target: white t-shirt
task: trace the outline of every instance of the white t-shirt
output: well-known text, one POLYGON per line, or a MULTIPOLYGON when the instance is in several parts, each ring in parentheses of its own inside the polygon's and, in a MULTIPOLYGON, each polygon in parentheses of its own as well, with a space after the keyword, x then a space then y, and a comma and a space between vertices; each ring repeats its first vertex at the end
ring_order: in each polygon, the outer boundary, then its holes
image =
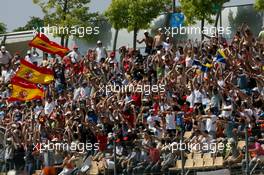
POLYGON ((168 109, 169 107, 170 106, 166 103, 161 103, 159 104, 160 108, 161 113, 162 112, 168 109))
POLYGON ((193 107, 194 105, 193 97, 193 93, 191 93, 188 97, 187 95, 186 101, 190 103, 190 107, 193 107))
POLYGON ((212 115, 210 116, 211 118, 206 119, 206 129, 208 132, 212 131, 216 131, 216 126, 217 116, 216 115, 212 115))
POLYGON ((85 89, 82 87, 80 87, 74 90, 74 95, 73 99, 76 100, 78 100, 80 98, 86 98, 87 95, 85 89))
POLYGON ((193 96, 194 104, 197 103, 202 103, 203 99, 203 94, 198 90, 194 90, 193 92, 193 96))
POLYGON ((227 105, 223 104, 223 109, 221 115, 222 116, 229 118, 231 116, 232 112, 232 105, 227 105))
POLYGON ((163 42, 162 45, 165 50, 168 51, 170 47, 170 44, 166 42, 163 42))
POLYGON ((27 55, 26 57, 25 55, 25 60, 28 62, 33 63, 33 58, 31 56, 27 55))
POLYGON ((81 58, 79 53, 75 52, 76 51, 72 51, 66 56, 70 57, 72 63, 76 63, 80 61, 81 58))
POLYGON ((3 70, 2 73, 3 80, 6 84, 9 80, 10 82, 11 77, 13 76, 14 72, 11 68, 10 70, 3 70))
POLYGON ((174 114, 166 114, 166 118, 165 116, 166 122, 166 129, 176 129, 176 125, 175 116, 174 114))
POLYGON ((193 61, 192 58, 187 56, 185 60, 185 64, 187 68, 193 67, 192 66, 193 61))
POLYGON ((45 102, 44 113, 47 115, 51 114, 51 113, 55 107, 55 106, 54 102, 48 103, 49 102, 45 102))
POLYGON ((97 47, 96 50, 97 55, 96 62, 100 62, 101 60, 101 58, 106 58, 107 56, 105 52, 106 51, 105 47, 97 47))
POLYGON ((225 84, 225 81, 223 80, 218 80, 217 83, 221 88, 224 88, 225 84))
POLYGON ((149 129, 155 130, 154 124, 155 126, 155 121, 160 121, 160 117, 156 115, 157 116, 151 116, 151 115, 147 118, 147 122, 149 126, 149 129))

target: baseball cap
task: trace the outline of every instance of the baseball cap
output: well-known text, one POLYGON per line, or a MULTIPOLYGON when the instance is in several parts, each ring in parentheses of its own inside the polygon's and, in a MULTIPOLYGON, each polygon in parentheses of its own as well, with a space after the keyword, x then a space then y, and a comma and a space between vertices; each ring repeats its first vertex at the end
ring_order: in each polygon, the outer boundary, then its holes
POLYGON ((5 50, 6 49, 5 46, 1 46, 1 50, 5 50))
POLYGON ((115 57, 115 52, 113 52, 115 51, 111 52, 110 57, 115 57))

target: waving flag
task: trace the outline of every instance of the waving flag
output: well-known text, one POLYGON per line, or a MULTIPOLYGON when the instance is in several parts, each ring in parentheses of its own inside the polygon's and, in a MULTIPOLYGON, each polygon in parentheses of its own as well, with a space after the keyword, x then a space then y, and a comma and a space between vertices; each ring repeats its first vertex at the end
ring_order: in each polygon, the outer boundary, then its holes
POLYGON ((37 66, 22 59, 21 61, 20 59, 20 69, 17 71, 15 76, 23 79, 29 82, 34 83, 44 84, 48 84, 55 79, 54 78, 53 72, 52 70, 47 68, 37 67, 37 66))
POLYGON ((216 61, 222 63, 226 63, 226 60, 224 60, 228 58, 227 57, 224 52, 224 51, 219 49, 216 57, 216 61))
POLYGON ((183 13, 173 13, 172 15, 171 13, 170 22, 171 27, 179 27, 183 25, 184 21, 184 17, 183 13))
POLYGON ((207 64, 205 65, 203 65, 205 64, 201 65, 200 70, 203 72, 209 72, 210 68, 207 64))
POLYGON ((44 97, 44 93, 43 89, 32 83, 28 82, 25 81, 25 80, 18 77, 13 77, 11 81, 12 88, 12 92, 10 97, 9 97, 8 101, 12 102, 13 101, 29 101, 35 99, 40 99, 44 97))
POLYGON ((197 67, 201 70, 200 71, 204 72, 208 72, 213 65, 209 63, 203 64, 198 60, 194 59, 192 65, 195 66, 199 66, 197 67))
POLYGON ((33 40, 29 42, 29 46, 37 48, 45 52, 52 54, 57 54, 62 57, 64 57, 69 50, 68 48, 63 47, 60 45, 54 42, 49 40, 48 37, 43 34, 38 33, 34 38, 33 40))

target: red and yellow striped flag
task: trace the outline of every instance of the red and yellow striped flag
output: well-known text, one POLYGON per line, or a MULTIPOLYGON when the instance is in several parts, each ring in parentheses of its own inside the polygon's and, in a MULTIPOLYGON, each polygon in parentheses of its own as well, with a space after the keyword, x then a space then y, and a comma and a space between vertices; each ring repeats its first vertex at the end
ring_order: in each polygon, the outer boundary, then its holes
POLYGON ((44 90, 36 85, 32 83, 28 82, 25 81, 25 80, 18 77, 13 77, 11 81, 12 88, 12 92, 10 97, 9 97, 8 101, 12 102, 15 101, 28 101, 36 99, 42 99, 44 96, 44 90))
POLYGON ((31 63, 26 61, 27 60, 22 59, 21 61, 20 59, 20 67, 18 71, 17 71, 15 76, 18 77, 19 77, 29 82, 43 84, 47 84, 54 80, 54 77, 53 72, 51 69, 39 67, 31 63))
POLYGON ((34 39, 29 42, 29 46, 37 48, 45 52, 52 54, 57 54, 62 57, 64 57, 69 50, 69 49, 58 44, 52 41, 50 41, 48 37, 43 34, 38 33, 34 38, 34 39))

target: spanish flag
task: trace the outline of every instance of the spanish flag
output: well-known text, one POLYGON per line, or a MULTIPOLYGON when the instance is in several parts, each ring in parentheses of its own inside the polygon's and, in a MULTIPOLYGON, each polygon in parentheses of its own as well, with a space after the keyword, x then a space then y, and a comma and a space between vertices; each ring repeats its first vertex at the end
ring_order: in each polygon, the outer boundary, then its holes
POLYGON ((13 79, 12 77, 11 83, 12 91, 11 95, 8 100, 9 102, 18 101, 29 101, 35 99, 42 99, 44 96, 44 90, 36 85, 32 83, 26 81, 18 77, 14 77, 13 79))
POLYGON ((55 79, 54 78, 53 72, 52 70, 47 68, 37 67, 37 66, 22 59, 21 61, 20 59, 20 67, 18 71, 17 71, 15 76, 23 79, 29 82, 33 83, 44 84, 48 84, 55 79))
POLYGON ((69 49, 58 44, 52 41, 50 41, 48 37, 41 33, 38 33, 34 38, 34 39, 29 42, 29 46, 37 48, 45 52, 52 54, 57 54, 62 57, 64 57, 69 50, 69 49))

